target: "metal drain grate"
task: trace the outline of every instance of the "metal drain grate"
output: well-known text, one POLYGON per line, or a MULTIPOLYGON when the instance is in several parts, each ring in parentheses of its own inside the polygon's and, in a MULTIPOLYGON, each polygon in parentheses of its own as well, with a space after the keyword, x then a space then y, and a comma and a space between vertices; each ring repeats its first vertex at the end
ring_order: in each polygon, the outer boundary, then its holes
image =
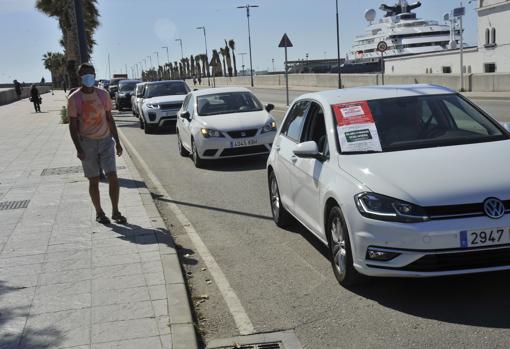
MULTIPOLYGON (((73 174, 82 173, 83 171, 82 166, 70 166, 72 167, 68 167, 48 168, 43 170, 41 174, 41 176, 60 175, 69 174, 73 174)), ((124 166, 118 166, 117 169, 120 170, 127 168, 124 166)))
POLYGON ((253 344, 244 345, 236 346, 235 344, 233 345, 220 347, 214 349, 286 349, 282 346, 282 342, 272 342, 274 343, 253 344))
POLYGON ((298 339, 292 330, 268 333, 263 333, 245 336, 240 336, 231 338, 211 340, 206 347, 209 349, 301 349, 302 347, 298 339))
POLYGON ((23 200, 21 201, 12 201, 0 202, 0 210, 5 210, 22 209, 27 208, 30 201, 31 200, 23 200))

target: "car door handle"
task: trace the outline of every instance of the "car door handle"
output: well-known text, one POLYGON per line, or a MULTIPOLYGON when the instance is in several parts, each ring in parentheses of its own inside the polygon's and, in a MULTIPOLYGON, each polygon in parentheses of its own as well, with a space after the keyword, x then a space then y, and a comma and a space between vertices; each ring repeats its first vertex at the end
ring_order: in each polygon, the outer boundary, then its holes
POLYGON ((278 153, 280 150, 280 145, 275 145, 275 149, 278 153))
POLYGON ((298 159, 298 157, 294 155, 295 156, 293 156, 289 159, 294 163, 296 163, 298 159))

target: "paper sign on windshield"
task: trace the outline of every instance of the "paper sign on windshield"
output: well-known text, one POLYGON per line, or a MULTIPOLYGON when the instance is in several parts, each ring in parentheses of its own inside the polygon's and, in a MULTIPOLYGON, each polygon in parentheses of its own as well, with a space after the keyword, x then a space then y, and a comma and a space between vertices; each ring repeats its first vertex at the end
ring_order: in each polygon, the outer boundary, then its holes
POLYGON ((337 121, 337 130, 341 148, 343 152, 354 152, 377 151, 382 151, 377 129, 369 106, 367 101, 354 102, 332 105, 333 110, 337 121))

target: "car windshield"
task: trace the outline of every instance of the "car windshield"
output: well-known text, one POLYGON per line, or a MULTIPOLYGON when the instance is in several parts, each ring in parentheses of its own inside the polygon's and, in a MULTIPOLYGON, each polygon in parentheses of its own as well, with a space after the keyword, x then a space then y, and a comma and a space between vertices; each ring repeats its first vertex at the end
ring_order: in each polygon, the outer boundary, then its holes
MULTIPOLYGON (((444 95, 428 95, 375 100, 368 101, 368 106, 374 120, 381 148, 383 152, 436 147, 503 140, 509 138, 496 123, 487 117, 480 111, 463 98, 455 94, 448 94, 444 95)), ((357 132, 367 132, 361 129, 357 132)), ((349 154, 357 152, 342 152, 349 154)))
POLYGON ((148 84, 146 88, 146 95, 145 93, 146 98, 151 98, 160 96, 177 95, 186 95, 189 91, 186 84, 182 82, 164 82, 166 83, 148 84))
POLYGON ((252 93, 248 92, 229 92, 227 93, 222 93, 200 96, 197 97, 198 115, 203 116, 222 114, 237 113, 259 111, 263 110, 262 105, 252 93))
POLYGON ((133 91, 137 83, 137 81, 132 81, 134 82, 121 82, 119 85, 119 91, 122 92, 126 92, 133 91))

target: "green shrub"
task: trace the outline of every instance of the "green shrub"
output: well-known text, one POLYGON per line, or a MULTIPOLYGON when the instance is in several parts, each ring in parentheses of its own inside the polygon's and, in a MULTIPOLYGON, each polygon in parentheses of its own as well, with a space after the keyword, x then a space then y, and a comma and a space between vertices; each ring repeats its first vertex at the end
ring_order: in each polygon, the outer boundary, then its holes
POLYGON ((61 123, 64 124, 68 124, 69 122, 69 118, 67 114, 67 110, 65 106, 63 106, 60 112, 61 119, 61 123))

